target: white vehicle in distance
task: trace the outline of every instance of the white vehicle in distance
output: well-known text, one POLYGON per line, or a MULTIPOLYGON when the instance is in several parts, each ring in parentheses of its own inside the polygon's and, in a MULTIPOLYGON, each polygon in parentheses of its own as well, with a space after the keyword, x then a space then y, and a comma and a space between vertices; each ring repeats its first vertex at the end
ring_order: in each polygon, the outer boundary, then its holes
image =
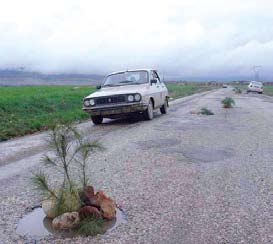
POLYGON ((88 113, 89 113, 94 124, 100 124, 103 122, 103 118, 116 118, 128 116, 135 114, 143 114, 146 120, 153 120, 153 111, 159 108, 162 114, 166 114, 168 106, 168 91, 164 83, 160 78, 157 71, 152 69, 138 69, 136 70, 130 70, 117 72, 109 74, 105 79, 102 85, 97 87, 98 91, 91 94, 83 99, 83 110, 88 113))
POLYGON ((252 81, 251 81, 248 86, 247 91, 247 93, 252 92, 256 92, 262 94, 263 92, 263 84, 262 82, 252 81))

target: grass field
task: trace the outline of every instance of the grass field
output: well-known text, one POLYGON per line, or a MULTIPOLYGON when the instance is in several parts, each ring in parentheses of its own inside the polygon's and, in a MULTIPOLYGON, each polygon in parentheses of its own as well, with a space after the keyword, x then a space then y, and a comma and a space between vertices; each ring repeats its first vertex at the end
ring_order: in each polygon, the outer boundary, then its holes
POLYGON ((168 89, 170 97, 175 99, 178 98, 187 96, 191 95, 195 93, 206 91, 212 89, 212 87, 201 85, 199 85, 198 83, 195 85, 187 85, 171 84, 167 84, 168 89))
POLYGON ((74 88, 69 86, 56 86, 52 87, 48 86, 37 86, 33 87, 0 87, 0 141, 6 140, 12 137, 23 135, 39 131, 44 130, 58 122, 67 122, 88 119, 88 114, 81 112, 81 106, 82 98, 90 93, 95 88, 85 87, 74 88))
POLYGON ((271 96, 273 96, 273 86, 264 86, 264 94, 271 96))
MULTIPOLYGON (((96 88, 88 87, 56 86, 32 86, 28 87, 0 87, 0 141, 4 141, 14 137, 32 133, 39 131, 45 130, 59 122, 68 122, 81 121, 87 119, 89 116, 81 110, 82 104, 82 98, 91 93, 96 88)), ((206 90, 208 88, 197 85, 187 85, 167 84, 171 98, 183 97, 198 92, 206 90)))

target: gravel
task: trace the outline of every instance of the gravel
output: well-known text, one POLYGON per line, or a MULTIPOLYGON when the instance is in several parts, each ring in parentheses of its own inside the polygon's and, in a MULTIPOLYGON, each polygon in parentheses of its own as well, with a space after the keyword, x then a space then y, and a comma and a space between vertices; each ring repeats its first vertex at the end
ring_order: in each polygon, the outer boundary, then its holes
MULTIPOLYGON (((59 239, 52 236, 38 241, 38 243, 183 243, 273 243, 273 170, 272 162, 273 150, 272 129, 273 106, 268 97, 242 94, 236 95, 229 89, 222 89, 178 100, 173 103, 169 115, 160 115, 158 111, 153 121, 107 121, 105 125, 95 127, 88 123, 79 124, 79 128, 89 136, 100 140, 107 150, 97 153, 90 161, 90 176, 94 188, 103 190, 114 199, 126 213, 128 221, 107 234, 94 237, 83 237, 59 239), (237 104, 233 109, 222 109, 220 101, 225 96, 232 96, 237 104), (203 106, 215 112, 213 116, 197 115, 191 111, 199 111, 203 106)), ((60 183, 60 176, 54 169, 40 165, 39 160, 46 148, 43 141, 47 134, 38 134, 1 143, 0 154, 0 204, 0 243, 36 243, 29 237, 21 237, 16 234, 16 226, 20 218, 29 211, 30 207, 37 205, 40 201, 38 194, 34 191, 30 181, 31 174, 41 168, 49 174, 55 185, 60 183)))

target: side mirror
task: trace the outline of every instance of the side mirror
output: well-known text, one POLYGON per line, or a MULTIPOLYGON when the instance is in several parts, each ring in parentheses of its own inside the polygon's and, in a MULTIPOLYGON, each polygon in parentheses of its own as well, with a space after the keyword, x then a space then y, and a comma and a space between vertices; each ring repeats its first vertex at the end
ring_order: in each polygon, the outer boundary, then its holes
POLYGON ((96 86, 97 91, 98 90, 102 88, 101 87, 103 86, 100 85, 96 86))
POLYGON ((157 80, 156 79, 152 79, 151 81, 151 85, 154 84, 158 83, 157 82, 157 80))

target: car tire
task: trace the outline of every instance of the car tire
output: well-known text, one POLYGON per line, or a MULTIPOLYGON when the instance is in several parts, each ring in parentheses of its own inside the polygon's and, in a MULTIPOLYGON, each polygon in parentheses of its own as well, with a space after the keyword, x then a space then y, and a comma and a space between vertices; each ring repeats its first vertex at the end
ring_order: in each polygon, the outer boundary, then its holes
POLYGON ((96 125, 102 124, 103 118, 102 116, 91 116, 91 118, 92 122, 96 125))
POLYGON ((148 105, 148 108, 145 110, 144 115, 145 120, 152 120, 153 118, 153 104, 151 98, 148 105))
POLYGON ((163 105, 160 107, 160 110, 161 114, 167 114, 168 106, 168 102, 167 98, 166 98, 163 105))

